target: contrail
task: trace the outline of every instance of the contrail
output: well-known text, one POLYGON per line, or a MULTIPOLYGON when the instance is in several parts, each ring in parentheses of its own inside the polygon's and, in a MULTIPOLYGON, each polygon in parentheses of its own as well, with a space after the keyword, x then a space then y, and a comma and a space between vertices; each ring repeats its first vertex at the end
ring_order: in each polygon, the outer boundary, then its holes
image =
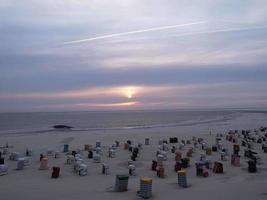
POLYGON ((155 39, 168 38, 180 37, 193 36, 198 35, 211 34, 227 32, 235 32, 246 31, 253 30, 266 29, 267 27, 267 26, 258 26, 256 27, 252 27, 234 28, 222 29, 206 31, 196 32, 190 33, 186 33, 173 35, 169 35, 154 37, 148 37, 133 39, 126 39, 118 41, 114 41, 117 42, 115 43, 122 42, 132 41, 139 40, 155 39))
POLYGON ((136 34, 141 33, 154 31, 158 31, 168 29, 172 29, 180 27, 190 26, 195 25, 207 23, 207 21, 198 21, 200 22, 196 22, 183 24, 174 25, 166 26, 157 27, 146 29, 137 30, 133 31, 118 33, 106 35, 89 38, 78 40, 71 41, 62 43, 63 45, 74 44, 86 42, 97 40, 122 36, 136 34))
POLYGON ((178 34, 179 35, 165 36, 168 37, 175 37, 190 36, 194 35, 209 34, 215 33, 230 32, 248 31, 251 30, 263 29, 267 28, 267 26, 259 26, 257 27, 250 27, 238 28, 234 28, 222 29, 210 31, 205 31, 192 33, 178 34))

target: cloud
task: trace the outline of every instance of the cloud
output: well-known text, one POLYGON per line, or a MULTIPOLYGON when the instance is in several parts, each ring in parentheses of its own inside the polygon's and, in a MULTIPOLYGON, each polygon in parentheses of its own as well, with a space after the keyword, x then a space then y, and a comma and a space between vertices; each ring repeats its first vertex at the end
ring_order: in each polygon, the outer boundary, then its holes
MULTIPOLYGON (((0 110, 30 110, 42 106, 44 111, 46 105, 66 105, 66 109, 71 109, 71 105, 84 109, 96 108, 101 109, 109 108, 124 102, 138 102, 131 108, 165 108, 205 106, 226 106, 251 105, 264 105, 266 97, 265 92, 267 70, 266 66, 267 24, 267 2, 263 0, 234 1, 214 0, 193 0, 189 2, 184 0, 152 0, 141 1, 131 0, 94 0, 90 1, 76 0, 51 0, 43 1, 21 0, 2 0, 0 6, 0 30, 2 39, 0 49, 0 110), (57 45, 67 41, 79 40, 79 38, 89 38, 91 42, 74 43, 70 45, 57 45), (206 20, 209 22, 179 28, 165 26, 184 24, 191 22, 201 22, 206 20)), ((123 108, 128 108, 126 103, 123 108)))
MULTIPOLYGON (((137 40, 126 43, 115 44, 111 47, 99 49, 108 56, 104 59, 96 60, 99 66, 110 68, 141 68, 148 67, 152 68, 167 67, 184 68, 193 67, 197 68, 201 67, 212 68, 217 66, 232 67, 233 64, 252 66, 258 64, 266 64, 266 46, 267 40, 261 36, 255 38, 258 32, 253 33, 251 32, 245 33, 247 31, 254 31, 259 29, 257 28, 244 28, 242 29, 229 29, 188 34, 167 36, 162 38, 137 42, 137 40), (231 34, 238 30, 244 33, 239 33, 240 37, 236 39, 237 35, 231 34), (139 49, 134 48, 139 45, 144 47, 139 49), (222 33, 229 33, 226 38, 222 33), (244 34, 248 37, 241 38, 244 34), (184 36, 183 40, 178 37, 184 36), (211 33, 215 35, 207 35, 211 33), (157 42, 157 46, 153 45, 157 42), (219 33, 218 35, 214 33, 219 33), (177 36, 179 40, 176 39, 177 36)), ((258 28, 265 34, 267 31, 263 27, 258 28)))
MULTIPOLYGON (((174 89, 175 87, 176 91, 179 88, 172 86, 155 86, 129 85, 127 86, 104 87, 95 87, 83 89, 65 91, 49 92, 42 92, 20 93, 0 93, 0 97, 4 99, 14 98, 23 99, 63 99, 78 98, 103 97, 114 97, 118 96, 128 98, 129 96, 142 95, 149 95, 154 93, 163 92, 169 91, 174 89)), ((180 87, 181 90, 184 87, 180 87)))
POLYGON ((70 109, 87 108, 102 109, 106 108, 111 109, 115 109, 121 107, 128 109, 133 108, 137 109, 156 108, 173 108, 208 107, 225 105, 226 106, 236 106, 241 105, 246 106, 252 106, 253 102, 260 105, 265 105, 265 101, 267 98, 266 82, 253 83, 249 82, 229 82, 225 83, 205 84, 191 84, 169 85, 143 85, 127 86, 105 87, 91 88, 68 91, 44 93, 0 94, 0 98, 4 106, 5 102, 9 102, 9 104, 14 101, 17 104, 28 102, 32 104, 35 109, 70 109))
POLYGON ((139 104, 137 103, 139 102, 121 102, 117 103, 86 103, 68 104, 59 104, 43 105, 39 105, 34 107, 34 109, 40 110, 47 109, 55 109, 59 110, 62 109, 64 110, 69 109, 74 110, 91 109, 95 110, 96 109, 116 109, 121 108, 119 109, 128 108, 132 108, 139 104))

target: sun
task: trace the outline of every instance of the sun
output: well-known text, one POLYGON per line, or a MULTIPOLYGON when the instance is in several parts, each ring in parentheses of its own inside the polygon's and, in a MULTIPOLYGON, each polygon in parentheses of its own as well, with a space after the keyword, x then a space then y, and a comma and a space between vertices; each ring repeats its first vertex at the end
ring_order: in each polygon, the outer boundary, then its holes
POLYGON ((125 92, 125 96, 129 99, 133 98, 133 96, 135 92, 132 88, 127 88, 127 90, 125 92))
POLYGON ((137 91, 137 88, 133 86, 126 86, 128 87, 123 87, 122 92, 122 93, 126 98, 130 99, 134 98, 135 95, 137 91))
POLYGON ((132 94, 128 94, 127 97, 129 99, 131 99, 133 97, 132 94))

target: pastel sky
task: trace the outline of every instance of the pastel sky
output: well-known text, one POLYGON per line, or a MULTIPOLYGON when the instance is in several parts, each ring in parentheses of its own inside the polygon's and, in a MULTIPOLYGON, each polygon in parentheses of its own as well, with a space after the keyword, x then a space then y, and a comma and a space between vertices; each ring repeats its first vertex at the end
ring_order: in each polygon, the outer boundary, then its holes
POLYGON ((90 110, 167 109, 194 108, 238 108, 267 107, 267 0, 261 0, 78 0, 0 0, 0 112, 33 111, 90 110))

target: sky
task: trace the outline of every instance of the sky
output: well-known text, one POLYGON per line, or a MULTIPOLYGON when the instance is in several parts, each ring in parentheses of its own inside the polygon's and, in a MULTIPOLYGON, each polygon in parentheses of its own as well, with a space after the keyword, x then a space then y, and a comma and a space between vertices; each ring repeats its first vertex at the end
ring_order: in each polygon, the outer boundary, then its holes
POLYGON ((30 0, 0 0, 0 112, 49 111, 100 110, 180 109, 209 108, 267 108, 267 0, 261 0, 77 0, 48 0, 44 1, 30 0))

